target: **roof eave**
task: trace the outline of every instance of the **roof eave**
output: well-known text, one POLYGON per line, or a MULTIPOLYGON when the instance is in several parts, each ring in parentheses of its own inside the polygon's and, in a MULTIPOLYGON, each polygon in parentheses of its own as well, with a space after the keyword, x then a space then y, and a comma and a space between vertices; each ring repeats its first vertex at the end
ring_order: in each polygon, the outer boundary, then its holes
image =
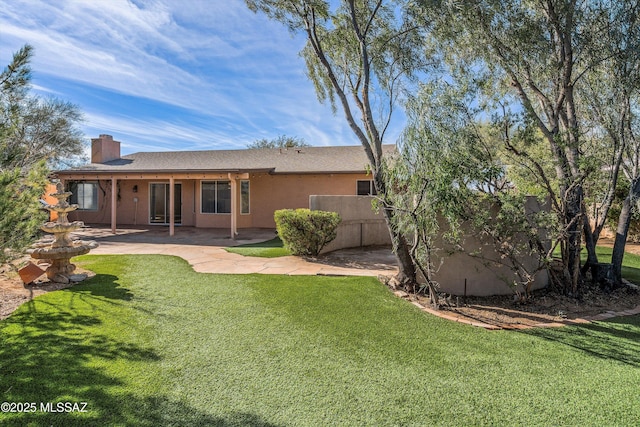
POLYGON ((107 175, 118 174, 155 174, 176 173, 187 174, 210 173, 241 173, 264 172, 269 172, 273 170, 272 168, 270 169, 152 169, 154 170, 140 169, 73 169, 54 171, 55 174, 75 175, 90 174, 103 174, 107 175))
POLYGON ((303 175, 326 174, 363 174, 368 172, 364 169, 354 170, 328 170, 306 171, 299 171, 291 170, 279 171, 274 168, 262 169, 246 169, 156 169, 152 170, 134 169, 123 170, 113 169, 75 169, 54 171, 53 173, 57 175, 128 175, 137 174, 135 175, 173 174, 194 174, 217 173, 221 174, 226 173, 266 173, 274 175, 289 175, 296 174, 303 175))

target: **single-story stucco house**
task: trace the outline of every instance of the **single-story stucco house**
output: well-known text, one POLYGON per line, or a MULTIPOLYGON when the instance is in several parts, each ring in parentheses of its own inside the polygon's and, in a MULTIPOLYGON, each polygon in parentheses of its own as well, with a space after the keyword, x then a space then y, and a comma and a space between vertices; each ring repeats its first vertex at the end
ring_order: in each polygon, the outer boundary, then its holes
MULTIPOLYGON (((371 209, 371 195, 374 191, 371 173, 367 173, 368 159, 362 146, 300 147, 285 149, 251 149, 161 152, 142 152, 121 156, 120 143, 107 134, 92 140, 92 164, 57 172, 57 176, 73 194, 69 202, 79 204, 79 209, 69 214, 69 220, 79 220, 92 224, 110 224, 113 233, 118 226, 167 226, 172 236, 177 225, 205 228, 226 228, 233 239, 242 228, 275 228, 274 211, 285 208, 308 208, 340 212, 342 219, 337 238, 325 249, 332 250, 357 246, 390 244, 389 233, 381 214, 371 209)), ((444 256, 437 275, 442 291, 457 295, 487 295, 512 293, 514 289, 504 282, 514 274, 500 265, 500 256, 491 245, 480 236, 469 233, 465 238, 465 246, 473 250, 481 248, 484 261, 461 252, 442 250, 444 256)), ((545 270, 537 274, 535 288, 546 286, 549 280, 545 270)), ((395 145, 385 145, 382 152, 391 156, 396 150, 395 145)), ((531 199, 529 210, 536 211, 541 208, 531 199)))
MULTIPOLYGON (((367 173, 368 160, 362 146, 300 147, 285 149, 252 149, 162 152, 142 152, 121 156, 120 143, 108 134, 92 140, 92 153, 91 164, 57 172, 57 176, 73 194, 70 201, 79 205, 79 209, 70 215, 70 219, 95 224, 110 224, 113 232, 120 225, 168 225, 170 234, 174 233, 175 225, 209 228, 228 228, 233 238, 241 228, 274 228, 274 211, 285 208, 308 208, 310 195, 367 195, 373 192, 372 176, 367 173)), ((395 151, 395 145, 386 145, 383 152, 395 151)))

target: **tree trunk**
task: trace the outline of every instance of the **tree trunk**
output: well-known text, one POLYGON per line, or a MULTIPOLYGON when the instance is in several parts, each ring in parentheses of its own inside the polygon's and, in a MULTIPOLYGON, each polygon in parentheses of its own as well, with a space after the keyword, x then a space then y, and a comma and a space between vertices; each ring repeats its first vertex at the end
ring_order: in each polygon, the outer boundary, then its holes
POLYGON ((391 239, 393 252, 396 256, 399 272, 396 278, 404 286, 408 285, 411 287, 417 283, 417 278, 416 269, 411 256, 409 245, 404 235, 398 231, 394 223, 394 218, 395 212, 392 206, 388 205, 385 199, 387 192, 386 180, 383 168, 379 165, 371 165, 375 168, 373 172, 374 176, 374 183, 377 193, 382 199, 384 204, 382 208, 383 214, 391 239))
POLYGON ((613 265, 613 269, 614 279, 616 283, 621 283, 622 277, 622 273, 621 271, 625 248, 631 217, 632 206, 631 199, 631 195, 628 195, 624 200, 621 212, 619 216, 614 245, 612 255, 611 262, 613 265))
POLYGON ((634 204, 640 195, 640 177, 633 180, 628 194, 623 203, 622 209, 619 216, 611 262, 613 265, 613 272, 615 283, 620 284, 622 280, 622 275, 621 271, 625 248, 632 215, 633 208, 634 204))
POLYGON ((574 189, 567 194, 565 202, 565 224, 567 224, 566 232, 567 236, 565 248, 566 253, 563 254, 563 261, 565 261, 570 280, 565 285, 565 293, 572 295, 576 295, 580 282, 581 275, 580 272, 580 255, 582 231, 582 192, 581 186, 577 185, 574 189))
POLYGON ((388 208, 384 208, 383 213, 390 235, 394 254, 398 263, 399 272, 396 278, 402 284, 411 287, 417 283, 416 270, 410 254, 409 245, 404 235, 398 232, 396 228, 393 224, 393 217, 394 213, 392 209, 388 208))
POLYGON ((632 215, 633 204, 640 192, 640 178, 633 181, 627 197, 624 199, 623 204, 618 220, 613 250, 611 260, 613 267, 614 280, 616 284, 620 284, 622 280, 622 265, 626 243, 632 215))
POLYGON ((584 265, 581 271, 583 275, 590 268, 592 272, 592 277, 595 278, 596 269, 599 261, 597 255, 596 250, 596 246, 599 233, 597 229, 594 234, 594 230, 592 230, 586 210, 583 210, 584 222, 583 231, 584 229, 585 242, 585 246, 587 250, 587 260, 584 265))

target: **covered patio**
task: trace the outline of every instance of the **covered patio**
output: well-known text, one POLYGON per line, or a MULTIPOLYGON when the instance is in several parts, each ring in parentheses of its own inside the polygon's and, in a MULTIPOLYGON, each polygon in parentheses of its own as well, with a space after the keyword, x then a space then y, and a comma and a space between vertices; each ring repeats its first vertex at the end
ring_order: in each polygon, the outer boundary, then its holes
MULTIPOLYGON (((193 206, 193 213, 195 217, 197 185, 203 180, 208 180, 212 182, 227 182, 230 188, 229 193, 230 197, 229 210, 224 221, 230 224, 225 234, 233 239, 237 236, 240 217, 239 189, 241 181, 249 180, 249 173, 231 172, 224 173, 150 173, 128 174, 112 174, 108 177, 97 175, 84 174, 79 177, 84 181, 95 183, 104 192, 103 199, 109 201, 107 207, 110 225, 111 233, 116 235, 116 231, 120 226, 120 216, 126 216, 125 224, 130 224, 133 209, 133 223, 143 223, 148 222, 166 226, 170 236, 175 234, 176 227, 180 226, 190 209, 183 205, 183 191, 192 193, 184 196, 193 206), (121 203, 123 198, 130 199, 132 203, 121 203), (182 189, 188 185, 191 190, 182 189), (147 214, 145 209, 150 209, 147 214)), ((107 214, 102 209, 96 208, 96 213, 107 214)), ((74 188, 73 194, 79 190, 74 188)), ((194 220, 186 223, 191 224, 194 220)))

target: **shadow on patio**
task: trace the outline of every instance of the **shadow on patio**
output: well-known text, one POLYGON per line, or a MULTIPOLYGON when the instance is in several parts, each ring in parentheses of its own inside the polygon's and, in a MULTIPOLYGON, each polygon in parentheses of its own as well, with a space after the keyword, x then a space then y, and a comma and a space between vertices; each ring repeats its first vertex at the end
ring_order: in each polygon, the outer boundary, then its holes
POLYGON ((98 242, 166 244, 205 246, 234 246, 247 243, 259 242, 271 239, 275 236, 275 230, 255 228, 240 230, 235 240, 230 238, 229 229, 225 228, 216 228, 176 227, 174 236, 169 236, 169 226, 149 226, 145 227, 125 226, 117 228, 116 235, 112 233, 110 228, 103 225, 90 225, 73 233, 73 237, 85 240, 94 240, 98 242))

